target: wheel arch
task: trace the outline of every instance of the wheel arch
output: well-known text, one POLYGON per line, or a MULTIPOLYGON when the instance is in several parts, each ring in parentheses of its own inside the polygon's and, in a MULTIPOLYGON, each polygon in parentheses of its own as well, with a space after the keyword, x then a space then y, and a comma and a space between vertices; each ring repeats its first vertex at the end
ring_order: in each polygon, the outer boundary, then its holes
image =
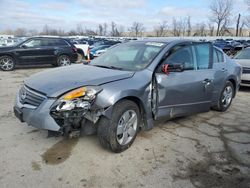
POLYGON ((118 100, 114 102, 114 104, 108 108, 106 110, 104 116, 110 117, 109 116, 111 115, 114 105, 115 105, 120 102, 124 100, 128 100, 134 102, 138 107, 140 112, 141 118, 141 123, 140 128, 145 129, 146 129, 146 130, 151 128, 151 125, 148 125, 147 116, 146 108, 144 104, 140 98, 139 97, 130 95, 131 96, 126 96, 122 97, 118 100))
POLYGON ((237 84, 235 83, 237 83, 235 79, 232 77, 230 77, 226 80, 229 81, 233 84, 234 89, 234 93, 233 97, 237 96, 236 95, 237 88, 237 84))
POLYGON ((6 53, 0 53, 0 57, 5 56, 9 56, 15 60, 15 63, 17 63, 17 59, 14 54, 6 53))
POLYGON ((144 128, 146 124, 146 113, 145 108, 142 101, 138 97, 134 96, 129 96, 122 98, 117 101, 116 103, 117 103, 123 100, 129 100, 134 102, 138 107, 140 112, 142 124, 139 126, 142 128, 144 128))

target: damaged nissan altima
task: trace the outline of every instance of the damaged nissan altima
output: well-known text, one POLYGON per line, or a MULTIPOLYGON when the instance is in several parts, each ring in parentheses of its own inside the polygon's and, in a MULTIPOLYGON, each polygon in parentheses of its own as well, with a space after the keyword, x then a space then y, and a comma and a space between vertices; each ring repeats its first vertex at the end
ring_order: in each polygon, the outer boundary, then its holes
POLYGON ((241 67, 221 51, 208 42, 199 42, 184 40, 154 40, 150 39, 121 44, 110 49, 104 54, 86 65, 81 64, 68 67, 57 68, 38 73, 25 80, 18 94, 14 108, 15 115, 22 121, 37 128, 60 133, 64 135, 74 135, 82 131, 86 134, 92 134, 97 133, 101 145, 115 152, 122 152, 131 146, 139 130, 152 130, 155 120, 169 119, 208 111, 212 108, 221 111, 227 111, 239 87, 241 74, 241 67))

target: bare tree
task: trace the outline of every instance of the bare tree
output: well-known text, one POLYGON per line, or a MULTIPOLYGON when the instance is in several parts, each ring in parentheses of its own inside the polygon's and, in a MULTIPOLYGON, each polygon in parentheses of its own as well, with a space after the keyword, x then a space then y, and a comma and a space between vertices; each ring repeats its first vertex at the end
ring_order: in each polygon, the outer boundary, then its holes
POLYGON ((239 28, 241 16, 241 14, 239 14, 237 19, 236 28, 236 36, 240 35, 239 34, 239 28))
POLYGON ((187 35, 190 36, 191 36, 192 31, 191 18, 189 15, 187 18, 187 35))
POLYGON ((41 34, 48 35, 49 35, 50 29, 48 25, 46 25, 48 24, 44 25, 43 30, 41 34))
POLYGON ((230 32, 229 27, 229 22, 230 24, 229 19, 226 19, 222 26, 221 25, 220 33, 219 31, 220 35, 222 35, 223 36, 227 34, 232 35, 234 35, 230 32))
POLYGON ((136 36, 134 37, 142 36, 143 31, 145 31, 145 27, 144 27, 143 23, 138 22, 134 22, 130 28, 128 29, 132 35, 136 36))
POLYGON ((208 28, 209 36, 214 36, 214 24, 210 23, 208 23, 208 28))
POLYGON ((173 18, 172 22, 173 28, 172 27, 172 32, 174 36, 180 36, 181 31, 180 30, 178 22, 176 19, 177 18, 173 18))
POLYGON ((159 25, 155 27, 155 30, 154 28, 157 37, 164 37, 166 34, 167 27, 167 23, 168 22, 164 21, 163 22, 159 24, 159 25))
POLYGON ((197 23, 195 27, 194 37, 195 36, 206 36, 206 24, 204 23, 197 23))
POLYGON ((244 35, 243 30, 244 26, 246 25, 244 20, 241 24, 239 31, 239 36, 243 36, 244 35))
POLYGON ((11 29, 7 29, 5 30, 1 33, 8 35, 13 35, 14 33, 15 32, 11 29))
POLYGON ((98 33, 101 37, 103 34, 103 26, 104 25, 100 24, 98 26, 98 33))
POLYGON ((172 25, 173 25, 172 28, 173 26, 172 30, 173 28, 172 32, 174 36, 179 36, 183 35, 184 36, 186 32, 187 28, 187 26, 185 18, 181 18, 179 19, 173 18, 172 25))
POLYGON ((210 7, 211 15, 210 20, 215 23, 217 24, 216 35, 217 36, 219 36, 221 31, 222 27, 226 27, 228 22, 229 22, 232 10, 233 10, 233 0, 212 0, 210 7))
POLYGON ((116 36, 116 23, 112 21, 111 24, 111 36, 116 36))
POLYGON ((27 35, 27 30, 23 28, 18 28, 14 31, 14 35, 18 37, 22 37, 27 35))
POLYGON ((103 35, 106 36, 107 36, 107 30, 108 26, 107 23, 104 23, 103 26, 103 35))

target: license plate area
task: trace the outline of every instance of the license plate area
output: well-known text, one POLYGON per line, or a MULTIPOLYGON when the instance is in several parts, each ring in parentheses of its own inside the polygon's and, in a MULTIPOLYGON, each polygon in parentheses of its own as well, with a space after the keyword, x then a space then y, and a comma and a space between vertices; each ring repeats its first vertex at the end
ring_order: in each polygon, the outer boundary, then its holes
POLYGON ((17 118, 22 122, 24 122, 23 117, 23 113, 16 107, 14 107, 14 113, 17 118))

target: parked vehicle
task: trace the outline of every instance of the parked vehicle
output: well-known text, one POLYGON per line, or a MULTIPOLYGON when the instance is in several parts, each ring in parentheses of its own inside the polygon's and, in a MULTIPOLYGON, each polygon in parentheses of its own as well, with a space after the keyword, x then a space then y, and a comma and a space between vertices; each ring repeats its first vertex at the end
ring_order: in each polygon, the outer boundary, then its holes
POLYGON ((111 47, 113 45, 100 45, 100 46, 93 48, 90 50, 90 55, 91 59, 92 59, 99 56, 104 53, 105 53, 107 49, 111 47))
POLYGON ((90 46, 87 41, 83 40, 73 40, 71 41, 78 50, 78 53, 82 55, 82 58, 83 56, 86 60, 87 58, 87 57, 89 54, 89 50, 90 46))
POLYGON ((67 68, 60 68, 35 74, 25 81, 17 96, 14 112, 21 121, 37 128, 60 132, 65 135, 75 135, 80 130, 89 134, 97 132, 101 145, 115 152, 121 152, 129 148, 135 139, 139 129, 148 130, 153 128, 154 120, 169 119, 208 111, 212 108, 225 112, 230 106, 232 101, 235 96, 240 84, 241 67, 218 49, 213 47, 211 43, 207 42, 203 43, 184 40, 145 40, 125 43, 114 47, 87 65, 74 65, 67 68))
POLYGON ((14 69, 16 65, 27 65, 27 64, 31 65, 51 64, 55 66, 64 66, 69 65, 77 60, 77 48, 66 39, 58 38, 34 37, 35 38, 30 38, 22 42, 10 47, 0 47, 0 68, 5 71, 9 71, 14 69))
POLYGON ((244 86, 250 87, 250 48, 248 48, 250 47, 246 48, 239 52, 234 58, 238 64, 239 63, 243 68, 241 80, 241 85, 244 86))

